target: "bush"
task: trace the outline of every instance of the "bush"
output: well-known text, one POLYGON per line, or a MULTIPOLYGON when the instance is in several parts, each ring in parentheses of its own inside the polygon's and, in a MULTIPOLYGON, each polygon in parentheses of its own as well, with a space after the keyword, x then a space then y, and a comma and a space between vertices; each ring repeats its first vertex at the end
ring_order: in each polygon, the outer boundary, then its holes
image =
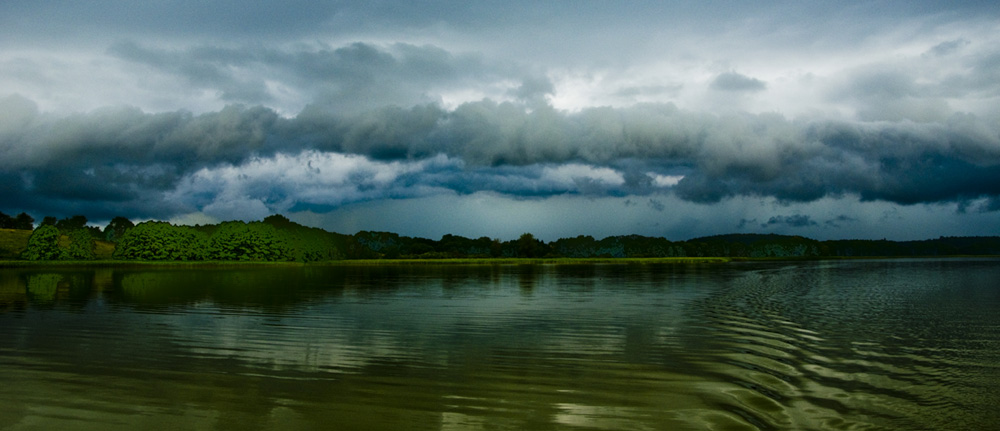
POLYGON ((58 246, 60 232, 56 227, 48 225, 44 225, 36 229, 29 238, 26 249, 22 253, 21 258, 28 260, 58 260, 67 258, 66 252, 58 246))
POLYGON ((178 261, 203 260, 205 253, 205 239, 203 234, 193 229, 183 226, 174 226, 166 222, 151 221, 138 224, 127 231, 118 242, 113 255, 114 259, 135 260, 178 261))
POLYGON ((94 248, 95 250, 95 242, 93 237, 87 229, 77 229, 69 233, 70 243, 69 249, 67 252, 67 258, 75 260, 93 260, 95 257, 94 248))
POLYGON ((239 221, 223 222, 207 241, 207 259, 214 260, 263 261, 286 261, 291 259, 291 253, 284 236, 270 224, 258 222, 246 224, 239 221))

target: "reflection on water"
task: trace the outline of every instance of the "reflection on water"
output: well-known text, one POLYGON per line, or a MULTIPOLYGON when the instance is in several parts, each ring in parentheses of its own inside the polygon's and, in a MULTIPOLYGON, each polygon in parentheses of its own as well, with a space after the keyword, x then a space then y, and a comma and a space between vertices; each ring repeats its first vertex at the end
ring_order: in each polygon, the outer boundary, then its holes
POLYGON ((4 269, 0 274, 0 429, 314 429, 539 430, 638 429, 989 429, 1000 422, 1000 260, 912 260, 701 265, 546 265, 283 267, 62 270, 4 269))

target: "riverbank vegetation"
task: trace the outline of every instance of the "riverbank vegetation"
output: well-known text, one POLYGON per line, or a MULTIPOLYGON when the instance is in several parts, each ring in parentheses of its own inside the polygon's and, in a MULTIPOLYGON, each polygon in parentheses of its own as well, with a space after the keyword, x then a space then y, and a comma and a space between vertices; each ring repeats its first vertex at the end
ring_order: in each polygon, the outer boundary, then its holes
POLYGON ((277 214, 255 222, 230 221, 211 225, 182 226, 160 221, 150 221, 134 224, 124 217, 116 217, 103 229, 87 225, 86 217, 79 215, 60 220, 47 216, 36 228, 27 214, 11 217, 0 213, 5 228, 0 228, 0 260, 31 262, 269 262, 436 263, 533 262, 586 263, 611 261, 712 262, 748 259, 950 256, 955 255, 1000 255, 1000 237, 945 237, 920 241, 860 240, 836 240, 820 241, 804 237, 769 234, 733 234, 674 241, 664 238, 635 235, 615 236, 599 239, 584 235, 547 242, 526 233, 516 240, 503 241, 486 237, 469 238, 448 234, 437 240, 402 236, 396 233, 363 231, 347 235, 301 225, 277 214))

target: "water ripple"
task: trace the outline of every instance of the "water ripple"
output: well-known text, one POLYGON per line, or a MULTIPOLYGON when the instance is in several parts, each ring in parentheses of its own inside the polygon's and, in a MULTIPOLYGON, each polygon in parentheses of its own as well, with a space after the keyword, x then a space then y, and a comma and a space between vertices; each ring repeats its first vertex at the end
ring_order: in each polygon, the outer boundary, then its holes
POLYGON ((830 288, 823 285, 823 277, 810 277, 809 268, 767 268, 736 279, 699 304, 716 361, 706 361, 701 364, 705 372, 742 389, 728 391, 742 417, 760 429, 881 428, 936 429, 950 427, 956 417, 967 417, 967 397, 962 394, 975 374, 982 373, 968 357, 970 337, 979 337, 977 328, 996 326, 979 324, 965 330, 960 338, 915 338, 911 326, 921 324, 907 313, 908 304, 899 296, 912 281, 908 278, 877 278, 864 274, 869 285, 854 285, 848 290, 821 292, 827 297, 819 307, 810 307, 802 301, 804 294, 830 288), (790 408, 810 412, 807 419, 787 413, 790 408), (867 316, 864 321, 844 319, 852 315, 867 316), (910 422, 919 417, 924 422, 910 422))
POLYGON ((4 301, 25 305, 0 312, 0 429, 48 428, 141 429, 292 429, 545 430, 602 429, 629 430, 804 430, 989 429, 1000 421, 1000 316, 1000 264, 963 261, 881 261, 752 263, 710 266, 644 265, 325 268, 237 271, 104 271, 99 274, 4 274, 4 301))

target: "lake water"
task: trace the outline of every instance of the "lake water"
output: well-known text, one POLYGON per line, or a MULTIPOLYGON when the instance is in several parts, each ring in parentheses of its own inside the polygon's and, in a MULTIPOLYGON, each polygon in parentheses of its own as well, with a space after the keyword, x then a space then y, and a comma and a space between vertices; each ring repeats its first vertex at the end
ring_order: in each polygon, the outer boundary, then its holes
POLYGON ((742 263, 690 265, 645 264, 186 268, 0 269, 0 429, 422 430, 618 430, 999 429, 1000 413, 1000 259, 955 259, 742 263))

